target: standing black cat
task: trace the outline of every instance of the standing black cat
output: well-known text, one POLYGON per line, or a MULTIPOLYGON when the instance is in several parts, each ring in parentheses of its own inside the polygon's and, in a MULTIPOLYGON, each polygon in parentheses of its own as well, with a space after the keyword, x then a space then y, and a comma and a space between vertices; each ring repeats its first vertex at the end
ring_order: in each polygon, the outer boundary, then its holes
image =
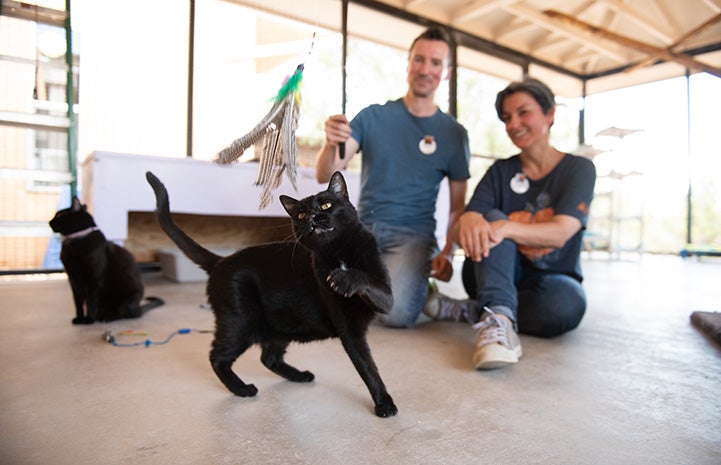
POLYGON ((150 297, 144 305, 140 305, 144 292, 144 288, 136 261, 128 250, 107 240, 83 205, 75 196, 71 207, 58 211, 49 223, 52 230, 63 235, 63 239, 60 256, 70 283, 76 310, 76 317, 72 320, 73 324, 90 324, 96 321, 110 321, 119 319, 140 317, 143 313, 164 303, 161 299, 150 297))
POLYGON ((284 362, 285 351, 291 341, 306 342, 338 337, 373 398, 376 416, 382 417, 395 416, 397 409, 383 382, 373 361, 366 337, 368 326, 378 312, 387 312, 393 301, 388 274, 382 261, 375 237, 360 223, 355 209, 349 200, 345 181, 340 172, 334 174, 326 190, 301 200, 280 196, 282 204, 291 217, 296 241, 276 242, 245 248, 227 257, 220 257, 205 249, 184 233, 171 219, 167 190, 158 178, 148 171, 146 176, 156 195, 158 220, 162 228, 187 256, 208 273, 207 294, 215 315, 216 328, 210 358, 214 372, 226 387, 237 396, 247 397, 256 395, 257 387, 244 383, 232 370, 232 365, 238 357, 255 343, 262 345, 261 361, 271 371, 293 382, 311 382, 315 377, 310 371, 300 371, 284 362))

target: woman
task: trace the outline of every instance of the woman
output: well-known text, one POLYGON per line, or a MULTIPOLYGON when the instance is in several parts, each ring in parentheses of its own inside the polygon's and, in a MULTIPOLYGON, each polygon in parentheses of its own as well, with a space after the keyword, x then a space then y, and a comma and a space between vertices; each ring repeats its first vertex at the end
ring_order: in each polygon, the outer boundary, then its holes
POLYGON ((511 141, 521 150, 520 154, 495 162, 479 183, 465 211, 453 228, 453 239, 464 249, 466 257, 462 273, 464 287, 473 301, 455 301, 437 294, 423 310, 434 319, 468 319, 480 331, 473 359, 476 369, 494 368, 517 362, 523 352, 517 332, 544 337, 553 337, 574 329, 581 322, 586 306, 580 263, 583 231, 586 225, 596 177, 594 164, 587 159, 561 152, 549 144, 549 135, 555 114, 554 95, 546 85, 534 78, 512 83, 497 95, 496 110, 511 141))

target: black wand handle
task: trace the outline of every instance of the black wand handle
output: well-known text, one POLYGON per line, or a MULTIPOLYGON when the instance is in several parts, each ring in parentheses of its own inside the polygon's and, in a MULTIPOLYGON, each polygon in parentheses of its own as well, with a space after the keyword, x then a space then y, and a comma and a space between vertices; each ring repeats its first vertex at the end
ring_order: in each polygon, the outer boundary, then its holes
POLYGON ((344 159, 345 157, 345 142, 341 142, 340 144, 339 142, 339 153, 340 159, 344 159))

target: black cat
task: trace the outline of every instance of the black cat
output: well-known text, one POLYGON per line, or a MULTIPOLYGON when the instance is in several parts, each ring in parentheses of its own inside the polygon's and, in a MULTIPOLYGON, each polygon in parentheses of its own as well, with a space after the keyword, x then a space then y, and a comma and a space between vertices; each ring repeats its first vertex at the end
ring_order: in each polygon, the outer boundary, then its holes
POLYGON ((280 200, 292 219, 295 241, 275 242, 245 248, 227 257, 220 257, 205 249, 184 233, 172 220, 167 191, 158 178, 148 171, 146 176, 155 193, 157 201, 156 216, 162 228, 187 256, 208 273, 207 296, 215 315, 216 328, 210 358, 214 372, 226 387, 237 396, 247 397, 256 395, 257 387, 244 383, 232 370, 232 363, 256 342, 262 347, 261 361, 271 371, 293 382, 311 382, 315 377, 310 371, 300 371, 284 362, 284 355, 290 341, 305 342, 338 337, 371 394, 378 417, 387 417, 397 414, 397 409, 383 382, 373 361, 366 337, 368 327, 377 313, 385 313, 391 308, 393 301, 388 273, 382 261, 375 237, 360 223, 355 209, 349 200, 345 180, 339 171, 334 174, 326 190, 301 200, 280 195, 280 200))
POLYGON ((134 258, 128 250, 107 240, 83 205, 75 196, 71 207, 58 211, 49 223, 53 231, 62 234, 63 238, 60 256, 70 283, 76 310, 76 317, 72 320, 73 324, 90 324, 96 321, 110 321, 119 319, 139 317, 146 311, 164 304, 160 298, 148 297, 148 302, 140 306, 144 291, 139 268, 134 258))

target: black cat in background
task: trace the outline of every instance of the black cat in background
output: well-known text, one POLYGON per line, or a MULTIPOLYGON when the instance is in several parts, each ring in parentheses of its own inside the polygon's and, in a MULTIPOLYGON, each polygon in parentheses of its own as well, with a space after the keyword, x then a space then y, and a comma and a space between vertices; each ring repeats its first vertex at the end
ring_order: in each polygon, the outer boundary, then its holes
POLYGON ((96 224, 84 205, 75 197, 70 208, 58 211, 49 223, 51 229, 63 236, 60 258, 67 274, 72 291, 76 312, 73 324, 91 324, 97 321, 111 321, 121 319, 139 317, 146 311, 164 304, 160 298, 149 297, 147 302, 141 305, 144 289, 139 268, 132 254, 126 249, 107 240, 96 224))

